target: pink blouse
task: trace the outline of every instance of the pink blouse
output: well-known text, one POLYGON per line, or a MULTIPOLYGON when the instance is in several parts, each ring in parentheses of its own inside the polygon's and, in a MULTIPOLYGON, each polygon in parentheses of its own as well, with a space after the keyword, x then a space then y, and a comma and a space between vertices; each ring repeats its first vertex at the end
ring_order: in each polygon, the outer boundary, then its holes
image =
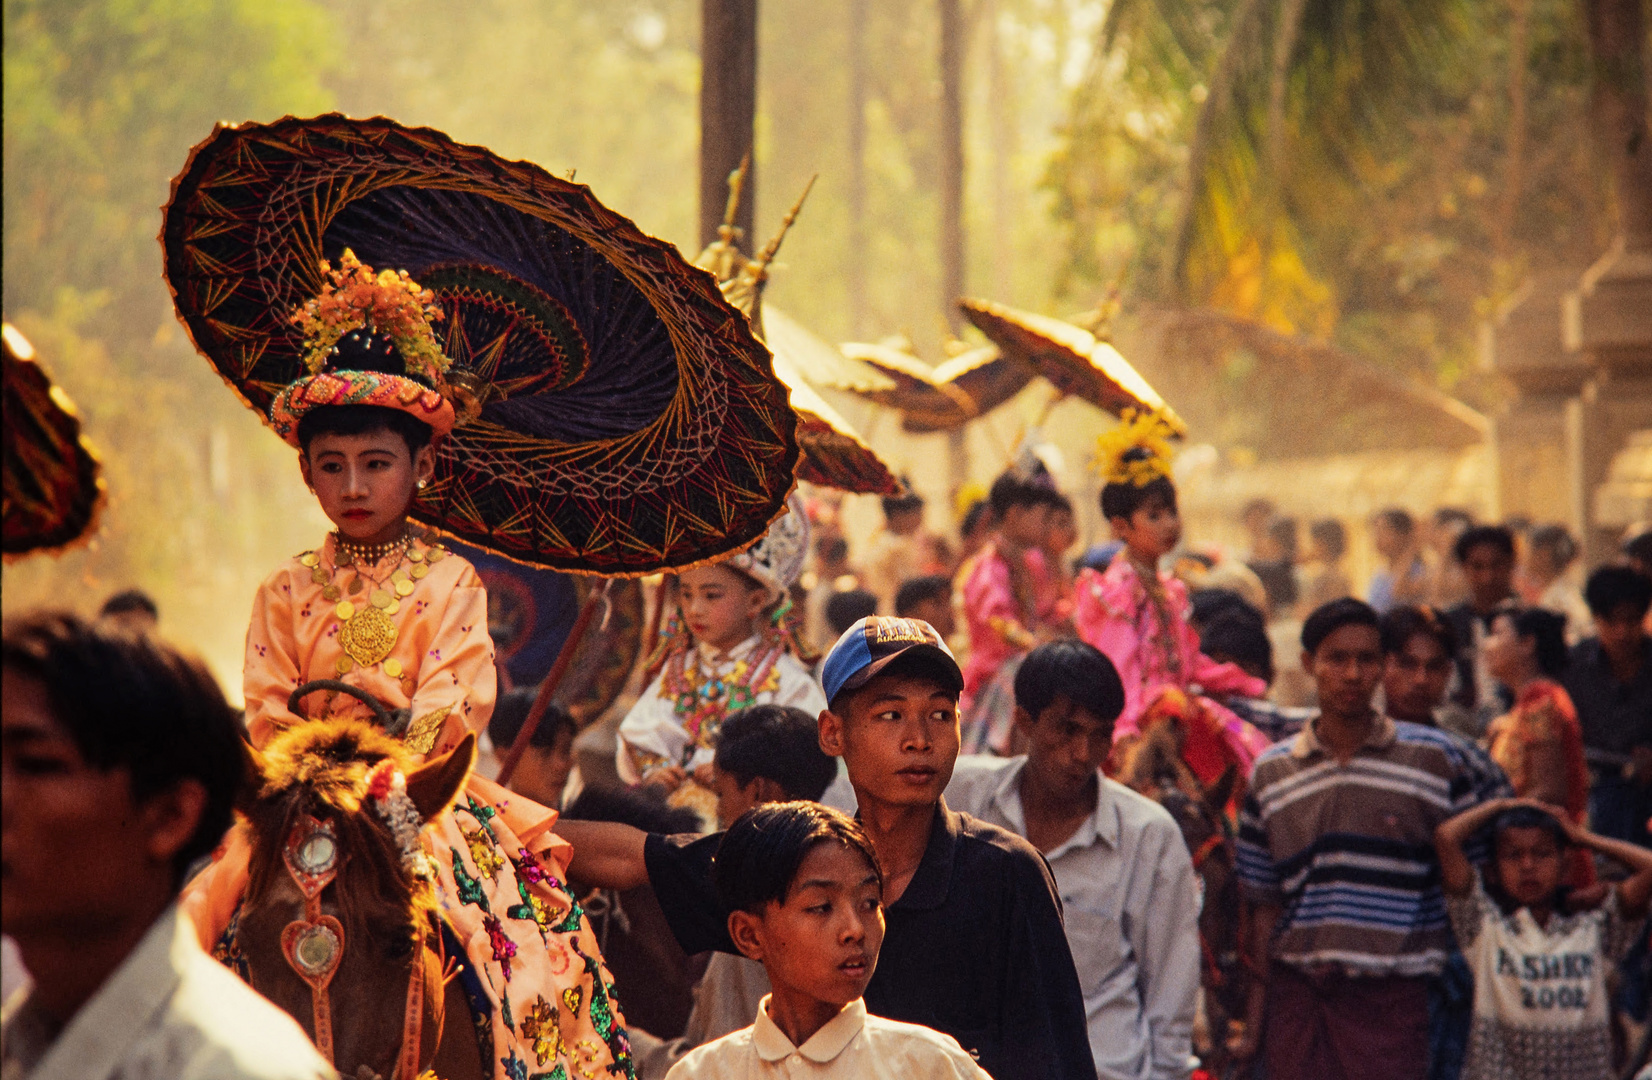
MULTIPOLYGON (((1158 575, 1165 603, 1163 609, 1152 601, 1135 565, 1121 552, 1103 574, 1086 568, 1077 579, 1074 621, 1079 637, 1107 655, 1117 667, 1125 687, 1126 703, 1115 729, 1116 737, 1136 732, 1141 714, 1166 685, 1187 691, 1196 686, 1206 694, 1260 697, 1268 689, 1264 680, 1246 674, 1236 664, 1215 662, 1200 651, 1198 637, 1187 619, 1191 609, 1185 585, 1168 572, 1158 575)), ((1231 714, 1223 708, 1224 722, 1231 714)))

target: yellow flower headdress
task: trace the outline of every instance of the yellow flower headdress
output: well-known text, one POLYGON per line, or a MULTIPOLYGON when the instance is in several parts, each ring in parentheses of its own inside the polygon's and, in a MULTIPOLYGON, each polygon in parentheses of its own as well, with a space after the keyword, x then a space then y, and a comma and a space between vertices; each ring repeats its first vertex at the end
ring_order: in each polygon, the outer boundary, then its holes
POLYGON ((1159 410, 1145 412, 1127 409, 1121 414, 1121 425, 1098 438, 1096 469, 1108 484, 1125 484, 1142 487, 1158 479, 1170 476, 1172 449, 1170 443, 1176 429, 1159 410))
POLYGON ((451 362, 442 352, 431 328, 432 321, 443 317, 431 291, 420 287, 405 271, 381 271, 375 275, 371 267, 363 265, 351 250, 346 248, 336 270, 324 259, 319 266, 329 279, 320 294, 294 313, 290 321, 304 331, 305 365, 312 376, 320 373, 330 352, 347 333, 368 327, 392 340, 403 358, 409 375, 439 386, 451 362))

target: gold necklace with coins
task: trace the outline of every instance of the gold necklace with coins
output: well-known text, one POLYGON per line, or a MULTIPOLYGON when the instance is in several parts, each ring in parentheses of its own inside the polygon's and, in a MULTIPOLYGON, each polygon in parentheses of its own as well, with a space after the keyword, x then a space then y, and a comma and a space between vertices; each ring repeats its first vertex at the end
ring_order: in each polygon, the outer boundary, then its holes
POLYGON ((322 586, 323 599, 336 605, 334 610, 341 623, 338 640, 343 653, 335 663, 335 671, 341 676, 357 668, 378 665, 387 676, 407 682, 401 662, 391 656, 399 633, 392 616, 399 613, 401 602, 413 593, 416 582, 426 576, 432 567, 449 553, 439 544, 419 548, 411 531, 395 541, 373 546, 351 544, 335 533, 333 567, 326 566, 319 552, 306 552, 298 561, 311 570, 312 582, 322 586), (388 574, 376 576, 370 572, 392 556, 397 556, 388 574), (341 588, 335 579, 340 571, 353 571, 346 585, 341 588))

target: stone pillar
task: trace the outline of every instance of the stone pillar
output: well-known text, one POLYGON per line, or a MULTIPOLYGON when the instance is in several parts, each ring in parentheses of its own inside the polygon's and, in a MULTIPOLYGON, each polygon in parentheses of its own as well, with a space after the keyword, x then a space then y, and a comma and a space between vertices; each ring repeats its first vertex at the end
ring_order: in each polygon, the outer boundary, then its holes
POLYGON ((1567 352, 1585 361, 1590 373, 1580 392, 1571 422, 1577 452, 1572 465, 1573 483, 1584 504, 1585 528, 1581 534, 1585 559, 1592 565, 1611 557, 1626 521, 1600 515, 1614 506, 1614 500, 1601 498, 1615 459, 1624 454, 1632 454, 1652 436, 1652 247, 1630 247, 1620 241, 1583 275, 1577 287, 1566 295, 1563 306, 1563 337, 1567 352))
POLYGON ((1518 394, 1494 417, 1491 437, 1494 483, 1490 510, 1495 518, 1521 513, 1535 520, 1561 522, 1579 536, 1587 525, 1583 501, 1574 494, 1568 423, 1569 410, 1589 378, 1590 370, 1584 359, 1567 353, 1562 335, 1561 316, 1564 295, 1579 280, 1576 268, 1536 273, 1485 328, 1481 344, 1483 365, 1496 371, 1512 383, 1518 394))

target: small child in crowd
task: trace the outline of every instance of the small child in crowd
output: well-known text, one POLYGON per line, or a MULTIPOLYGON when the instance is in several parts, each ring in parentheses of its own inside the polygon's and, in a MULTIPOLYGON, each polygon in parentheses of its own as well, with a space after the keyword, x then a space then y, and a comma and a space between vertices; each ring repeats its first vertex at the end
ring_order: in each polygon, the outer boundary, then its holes
MULTIPOLYGON (((1085 569, 1077 581, 1075 623, 1079 637, 1109 656, 1124 682, 1125 705, 1114 732, 1120 741, 1137 733, 1144 717, 1166 688, 1187 692, 1196 684, 1205 695, 1262 697, 1267 684, 1230 663, 1218 664, 1200 651, 1199 638, 1189 623, 1190 607, 1186 587, 1170 573, 1158 570, 1161 559, 1176 548, 1182 537, 1176 490, 1170 476, 1166 423, 1157 413, 1127 418, 1125 424, 1102 439, 1100 449, 1106 484, 1100 497, 1101 510, 1124 548, 1103 573, 1085 569)), ((1208 697, 1195 698, 1203 717, 1212 721, 1227 752, 1222 755, 1244 775, 1268 742, 1260 732, 1208 697)), ((1212 775, 1200 775, 1201 782, 1212 783, 1222 771, 1219 766, 1212 775)))
POLYGON ((1634 938, 1635 923, 1645 916, 1652 893, 1652 850, 1592 834, 1570 821, 1562 810, 1533 799, 1499 799, 1486 802, 1441 824, 1435 832, 1442 882, 1453 929, 1475 975, 1474 1016, 1462 1080, 1585 1080, 1612 1075, 1607 972, 1621 960, 1634 938), (1631 876, 1611 887, 1598 907, 1574 902, 1579 895, 1561 886, 1573 845, 1610 857, 1631 869, 1631 876), (1466 838, 1489 823, 1493 830, 1494 856, 1481 879, 1462 850, 1466 838))
POLYGON ((869 1015, 862 995, 875 969, 884 934, 881 870, 869 838, 853 818, 809 801, 760 806, 745 812, 722 838, 712 871, 717 891, 728 911, 728 933, 744 955, 763 964, 774 990, 762 1000, 753 1024, 694 1051, 670 1070, 668 1079, 792 1077, 802 1068, 809 1076, 899 1080, 982 1078, 987 1076, 953 1038, 929 1028, 869 1015))
POLYGON ((644 783, 672 796, 673 805, 690 805, 709 820, 714 800, 709 791, 717 733, 726 715, 755 704, 793 705, 816 715, 828 706, 825 697, 801 660, 785 619, 787 590, 799 576, 808 546, 808 526, 800 504, 795 503, 756 545, 721 562, 684 571, 678 578, 678 605, 650 683, 620 725, 617 764, 621 780, 644 783))

